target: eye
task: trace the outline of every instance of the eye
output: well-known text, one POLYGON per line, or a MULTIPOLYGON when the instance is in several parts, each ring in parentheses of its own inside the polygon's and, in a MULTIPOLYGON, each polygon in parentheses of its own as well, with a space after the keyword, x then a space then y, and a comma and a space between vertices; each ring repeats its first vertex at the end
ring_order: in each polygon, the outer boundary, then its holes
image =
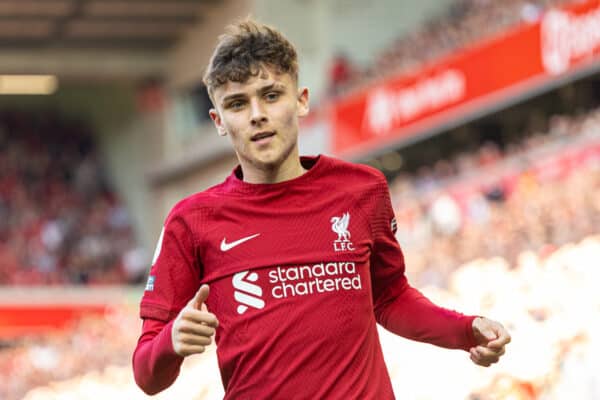
POLYGON ((227 107, 228 109, 237 110, 241 109, 244 105, 245 104, 244 101, 238 100, 234 101, 233 101, 227 105, 227 107))
POLYGON ((265 99, 268 101, 275 101, 280 97, 280 93, 278 92, 269 92, 265 94, 265 99))

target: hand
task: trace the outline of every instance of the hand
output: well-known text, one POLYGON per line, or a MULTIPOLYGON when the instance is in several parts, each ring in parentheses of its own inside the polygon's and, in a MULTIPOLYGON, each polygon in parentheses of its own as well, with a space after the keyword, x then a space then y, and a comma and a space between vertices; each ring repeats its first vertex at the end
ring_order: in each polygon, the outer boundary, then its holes
POLYGON ((195 295, 180 312, 176 318, 172 326, 172 343, 174 351, 179 355, 185 357, 193 354, 204 353, 205 347, 212 343, 212 338, 218 325, 218 321, 215 315, 209 312, 206 307, 205 302, 209 294, 209 285, 202 285, 195 295))
POLYGON ((478 317, 473 320, 472 327, 475 338, 479 345, 470 349, 470 359, 476 364, 481 366, 488 367, 492 364, 496 363, 505 352, 505 345, 511 341, 511 337, 504 327, 498 322, 482 317, 478 317))

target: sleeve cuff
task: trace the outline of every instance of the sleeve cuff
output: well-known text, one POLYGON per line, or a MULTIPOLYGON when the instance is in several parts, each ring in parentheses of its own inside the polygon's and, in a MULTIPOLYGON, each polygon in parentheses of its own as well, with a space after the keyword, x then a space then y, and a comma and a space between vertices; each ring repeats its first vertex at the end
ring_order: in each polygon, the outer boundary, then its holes
POLYGON ((467 351, 471 348, 477 346, 478 344, 473 331, 473 327, 472 325, 475 318, 478 318, 478 316, 466 316, 465 321, 465 337, 466 341, 463 350, 467 351))
POLYGON ((173 361, 181 363, 184 358, 176 353, 173 347, 172 338, 172 327, 175 320, 171 320, 162 330, 158 338, 158 348, 160 349, 160 353, 157 357, 163 361, 173 361))

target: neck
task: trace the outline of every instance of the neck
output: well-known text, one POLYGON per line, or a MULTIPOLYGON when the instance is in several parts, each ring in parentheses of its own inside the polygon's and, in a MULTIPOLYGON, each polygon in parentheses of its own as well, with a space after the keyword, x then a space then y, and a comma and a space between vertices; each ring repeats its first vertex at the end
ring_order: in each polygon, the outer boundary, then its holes
POLYGON ((305 173, 306 171, 300 162, 298 151, 297 150, 291 153, 281 164, 274 167, 268 166, 261 167, 245 162, 240 162, 242 169, 244 180, 246 182, 255 184, 276 183, 287 181, 298 177, 305 173))

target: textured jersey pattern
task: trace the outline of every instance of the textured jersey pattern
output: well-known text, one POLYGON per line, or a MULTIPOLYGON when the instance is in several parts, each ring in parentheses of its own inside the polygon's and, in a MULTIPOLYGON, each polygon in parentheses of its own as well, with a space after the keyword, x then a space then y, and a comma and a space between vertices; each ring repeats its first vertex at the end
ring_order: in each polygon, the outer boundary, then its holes
MULTIPOLYGON (((239 168, 224 183, 179 202, 167 219, 161 248, 149 275, 154 276, 153 289, 145 292, 141 305, 141 317, 151 321, 152 331, 172 320, 203 283, 212 286, 207 306, 221 321, 216 336, 217 352, 226 399, 394 399, 377 334, 376 321, 399 335, 452 348, 468 348, 474 339, 469 334, 471 318, 433 305, 405 281, 403 255, 391 229, 393 214, 385 178, 376 170, 321 156, 302 160, 309 171, 298 178, 277 184, 248 184, 239 179, 239 168)), ((170 384, 176 375, 165 371, 178 371, 180 360, 172 356, 172 349, 158 348, 168 342, 157 333, 142 335, 134 359, 134 370, 153 353, 154 359, 163 360, 163 382, 152 382, 159 390, 170 384)), ((139 386, 155 378, 145 373, 135 373, 139 386)))

